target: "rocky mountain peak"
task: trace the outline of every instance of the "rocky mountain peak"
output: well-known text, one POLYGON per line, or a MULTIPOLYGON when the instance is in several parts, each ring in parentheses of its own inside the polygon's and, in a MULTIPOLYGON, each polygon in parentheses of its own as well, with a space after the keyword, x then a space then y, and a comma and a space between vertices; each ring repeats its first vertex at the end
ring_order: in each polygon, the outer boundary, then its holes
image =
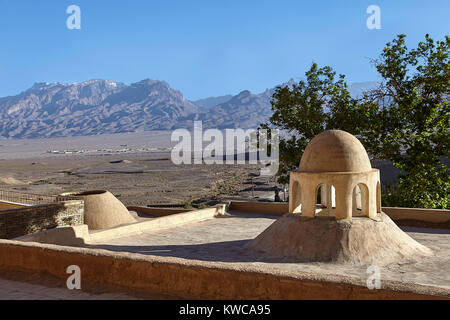
MULTIPOLYGON (((205 128, 256 128, 261 123, 265 122, 273 113, 270 102, 275 89, 268 89, 258 95, 245 90, 234 96, 213 97, 201 100, 198 105, 185 99, 181 92, 173 89, 167 82, 147 79, 128 85, 110 80, 95 79, 73 84, 38 82, 29 89, 15 96, 0 98, 0 137, 13 138, 38 138, 72 136, 128 132, 147 130, 170 130, 180 128, 192 128, 193 121, 202 120, 205 128)), ((372 83, 363 83, 349 88, 353 96, 374 85, 372 83)), ((292 85, 295 81, 291 79, 286 85, 292 85)))

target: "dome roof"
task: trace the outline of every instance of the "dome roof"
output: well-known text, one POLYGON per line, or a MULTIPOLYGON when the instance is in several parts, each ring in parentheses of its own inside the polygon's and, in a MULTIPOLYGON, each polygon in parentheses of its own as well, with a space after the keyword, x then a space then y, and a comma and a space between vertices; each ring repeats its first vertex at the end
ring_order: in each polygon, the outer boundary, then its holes
POLYGON ((302 157, 300 165, 300 171, 307 172, 366 172, 372 170, 371 164, 365 148, 357 138, 347 132, 339 130, 326 131, 318 135, 310 141, 302 157))
POLYGON ((65 193, 60 196, 68 196, 85 201, 84 202, 84 222, 88 225, 89 229, 97 230, 114 228, 120 225, 135 223, 136 221, 121 201, 108 191, 99 190, 97 191, 90 191, 79 193, 65 193))

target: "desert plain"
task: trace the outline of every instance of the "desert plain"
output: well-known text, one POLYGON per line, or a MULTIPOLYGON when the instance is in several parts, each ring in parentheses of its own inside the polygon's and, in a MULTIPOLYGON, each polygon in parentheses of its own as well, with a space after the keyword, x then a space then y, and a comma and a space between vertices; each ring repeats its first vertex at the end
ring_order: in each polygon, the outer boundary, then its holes
POLYGON ((0 189, 27 193, 49 195, 91 190, 109 190, 127 206, 185 206, 191 203, 195 206, 212 205, 229 199, 258 200, 274 199, 275 177, 258 177, 260 165, 175 165, 171 159, 171 149, 177 143, 171 141, 171 131, 156 131, 80 137, 43 139, 0 140, 0 189))

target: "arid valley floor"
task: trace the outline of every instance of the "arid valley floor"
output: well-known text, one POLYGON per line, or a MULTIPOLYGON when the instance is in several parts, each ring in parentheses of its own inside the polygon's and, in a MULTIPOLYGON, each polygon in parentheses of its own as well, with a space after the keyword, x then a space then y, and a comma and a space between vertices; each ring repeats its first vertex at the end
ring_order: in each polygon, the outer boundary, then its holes
POLYGON ((174 143, 170 141, 170 132, 147 132, 137 133, 52 139, 22 140, 0 140, 0 189, 38 194, 57 195, 66 192, 73 192, 91 190, 108 190, 118 197, 125 205, 183 205, 191 201, 197 205, 202 204, 209 205, 228 199, 262 199, 274 197, 274 178, 266 177, 252 178, 252 174, 258 174, 259 170, 257 166, 243 165, 185 165, 177 166, 172 163, 170 150, 174 143))

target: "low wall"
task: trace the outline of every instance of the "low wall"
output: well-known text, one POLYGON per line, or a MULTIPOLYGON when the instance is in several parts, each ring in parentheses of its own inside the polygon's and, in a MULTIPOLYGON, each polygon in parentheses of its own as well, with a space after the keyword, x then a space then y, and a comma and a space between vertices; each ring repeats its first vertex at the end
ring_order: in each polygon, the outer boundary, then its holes
POLYGON ((20 204, 33 206, 34 205, 46 204, 76 200, 78 200, 72 197, 66 197, 47 195, 35 194, 25 193, 14 191, 0 189, 0 201, 5 201, 7 202, 20 204))
MULTIPOLYGON (((433 209, 401 208, 383 207, 382 211, 388 215, 394 222, 406 225, 415 225, 427 227, 437 226, 438 227, 450 228, 450 210, 433 209)), ((262 202, 248 202, 232 201, 229 206, 229 210, 232 210, 244 212, 280 216, 289 212, 289 205, 286 203, 262 202)))
POLYGON ((2 201, 0 201, 0 210, 5 210, 9 209, 18 208, 24 207, 24 205, 19 204, 10 202, 2 201))
POLYGON ((163 216, 132 224, 120 226, 111 229, 90 231, 87 225, 78 225, 67 227, 60 227, 15 238, 13 240, 28 242, 34 242, 59 245, 64 246, 76 246, 88 244, 94 244, 103 241, 132 234, 136 234, 141 232, 156 231, 180 226, 187 223, 199 222, 211 219, 219 215, 225 214, 225 205, 219 205, 215 207, 194 211, 185 212, 175 215, 163 216))
POLYGON ((92 232, 89 236, 89 242, 105 241, 106 240, 146 231, 157 231, 177 227, 188 223, 205 221, 225 213, 225 205, 219 205, 217 206, 200 210, 187 212, 160 217, 146 221, 105 230, 92 232))
POLYGON ((68 276, 66 270, 68 266, 77 265, 81 270, 82 286, 86 287, 95 285, 128 289, 136 293, 160 294, 189 299, 262 299, 266 300, 289 299, 433 299, 450 297, 450 290, 441 288, 389 281, 383 281, 381 290, 368 290, 363 279, 304 273, 292 273, 274 270, 262 271, 255 266, 242 267, 218 262, 191 261, 175 258, 157 257, 126 253, 116 253, 102 250, 78 248, 0 240, 0 272, 20 272, 51 275, 61 280, 61 287, 64 288, 68 276))
POLYGON ((9 209, 7 210, 0 210, 0 239, 10 239, 43 231, 49 229, 60 227, 79 225, 83 224, 84 205, 83 201, 69 201, 63 202, 9 209))
POLYGON ((242 212, 255 213, 271 215, 283 215, 289 212, 289 203, 265 202, 251 202, 231 201, 229 206, 229 210, 242 211, 242 212))
POLYGON ((383 207, 381 210, 391 217, 394 221, 407 220, 414 220, 439 224, 444 223, 450 223, 450 210, 430 209, 404 208, 383 207))
POLYGON ((13 239, 14 240, 26 242, 34 242, 46 244, 53 244, 63 246, 80 246, 84 245, 88 242, 89 238, 89 231, 87 225, 76 225, 78 226, 62 227, 47 230, 29 235, 24 236, 13 239))
POLYGON ((140 207, 136 206, 127 207, 128 211, 133 211, 145 214, 150 216, 157 217, 162 217, 180 213, 183 213, 192 211, 192 209, 184 209, 158 208, 140 207))

